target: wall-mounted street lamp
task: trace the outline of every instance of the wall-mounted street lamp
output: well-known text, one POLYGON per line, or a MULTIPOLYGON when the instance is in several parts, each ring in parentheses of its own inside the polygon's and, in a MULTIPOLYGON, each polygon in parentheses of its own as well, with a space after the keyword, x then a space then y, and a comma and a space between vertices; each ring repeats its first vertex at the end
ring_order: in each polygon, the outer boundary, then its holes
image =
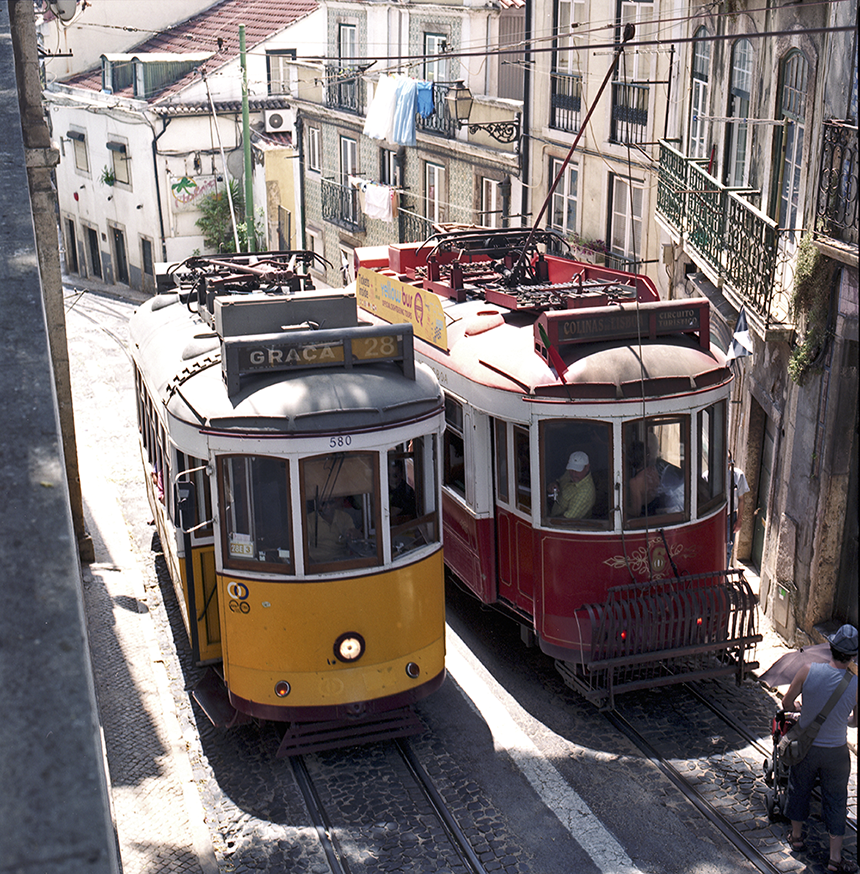
POLYGON ((514 119, 495 122, 470 123, 469 118, 473 102, 473 97, 470 90, 462 81, 459 80, 449 87, 445 98, 451 115, 457 122, 460 127, 468 126, 470 134, 483 130, 499 142, 508 143, 516 141, 520 134, 520 122, 519 115, 514 119))

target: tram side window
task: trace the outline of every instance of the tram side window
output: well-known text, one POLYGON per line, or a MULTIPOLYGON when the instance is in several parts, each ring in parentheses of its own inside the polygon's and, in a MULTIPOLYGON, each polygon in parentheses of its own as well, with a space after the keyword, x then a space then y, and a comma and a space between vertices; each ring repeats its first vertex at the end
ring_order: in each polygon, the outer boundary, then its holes
POLYGON ((289 477, 287 462, 283 459, 264 456, 227 456, 219 458, 219 477, 222 519, 224 563, 225 567, 262 569, 268 564, 280 572, 292 568, 292 537, 290 520, 289 477))
POLYGON ((436 496, 436 461, 432 436, 423 436, 389 450, 387 456, 389 508, 392 556, 396 558, 429 543, 437 542, 439 538, 439 529, 436 496))
POLYGON ((465 498, 466 494, 464 423, 464 414, 462 405, 451 397, 445 396, 445 411, 446 429, 444 435, 444 457, 443 484, 452 489, 465 498))
POLYGON ((339 452, 303 459, 300 464, 302 495, 305 515, 304 538, 306 565, 311 572, 381 564, 381 540, 378 536, 379 490, 379 454, 368 452, 339 452))
POLYGON ((553 419, 541 422, 540 429, 542 482, 547 484, 542 500, 542 515, 544 524, 568 527, 606 527, 610 523, 613 506, 612 475, 612 428, 610 423, 592 420, 553 419))
POLYGON ((185 455, 181 452, 177 452, 177 481, 194 483, 195 505, 194 509, 195 529, 193 533, 195 537, 200 538, 211 537, 213 533, 212 522, 212 506, 210 481, 206 471, 207 462, 203 459, 185 455))
POLYGON ((507 423, 502 420, 494 420, 494 426, 495 444, 494 448, 496 469, 496 484, 498 501, 509 503, 508 464, 508 456, 507 423))
POLYGON ((710 511, 725 498, 726 464, 726 427, 725 402, 722 401, 701 411, 698 415, 699 460, 698 479, 698 512, 700 516, 710 511))
POLYGON ((516 426, 513 428, 514 458, 516 482, 516 500, 517 508, 524 512, 530 512, 532 504, 531 473, 530 460, 531 456, 529 434, 526 429, 516 426))
POLYGON ((664 521, 680 521, 689 513, 688 490, 689 475, 687 446, 688 440, 688 416, 641 419, 627 423, 623 427, 625 482, 625 521, 634 526, 646 524, 652 516, 675 517, 664 521))

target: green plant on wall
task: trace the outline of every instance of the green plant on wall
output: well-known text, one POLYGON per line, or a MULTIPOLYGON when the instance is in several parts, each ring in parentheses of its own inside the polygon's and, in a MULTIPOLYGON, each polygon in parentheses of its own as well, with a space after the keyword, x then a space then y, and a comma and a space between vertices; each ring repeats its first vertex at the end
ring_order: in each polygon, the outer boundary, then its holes
POLYGON ((832 261, 821 254, 814 244, 811 234, 807 234, 801 241, 798 252, 791 304, 795 320, 804 319, 804 329, 801 339, 792 352, 788 367, 791 379, 801 386, 807 376, 815 369, 817 360, 824 347, 826 339, 834 265, 832 261))
POLYGON ((112 187, 116 181, 116 176, 112 169, 106 166, 102 170, 99 179, 101 183, 112 187))
MULTIPOLYGON (((224 253, 236 251, 230 206, 231 197, 235 213, 240 251, 248 251, 248 230, 246 221, 244 196, 240 185, 234 180, 230 180, 230 198, 224 187, 200 199, 199 207, 202 214, 196 223, 203 233, 205 247, 224 253)), ((263 237, 260 222, 254 221, 255 238, 260 241, 263 237)))

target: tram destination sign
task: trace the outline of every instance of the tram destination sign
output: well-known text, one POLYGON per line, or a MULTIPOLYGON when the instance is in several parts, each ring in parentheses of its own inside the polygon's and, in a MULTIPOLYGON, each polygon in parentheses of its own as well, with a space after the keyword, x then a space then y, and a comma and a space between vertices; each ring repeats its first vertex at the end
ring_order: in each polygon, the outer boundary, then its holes
POLYGON ((541 323, 552 346, 562 347, 566 345, 624 339, 650 339, 669 334, 695 334, 702 348, 706 350, 710 347, 709 303, 705 298, 679 301, 664 301, 636 304, 626 304, 542 313, 535 326, 535 343, 543 346, 539 328, 541 323))
POLYGON ((295 371, 337 367, 350 368, 358 365, 387 361, 398 363, 407 377, 414 378, 413 336, 411 325, 388 325, 384 326, 365 326, 313 331, 294 331, 250 337, 227 337, 222 340, 222 372, 230 397, 239 392, 243 378, 274 371, 295 371))

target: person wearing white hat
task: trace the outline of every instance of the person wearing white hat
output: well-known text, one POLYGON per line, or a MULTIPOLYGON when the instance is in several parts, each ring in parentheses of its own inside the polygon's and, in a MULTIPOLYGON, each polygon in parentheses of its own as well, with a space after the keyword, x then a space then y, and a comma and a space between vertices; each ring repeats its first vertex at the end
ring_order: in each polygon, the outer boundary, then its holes
MULTIPOLYGON (((854 862, 841 858, 848 800, 847 789, 851 766, 847 740, 847 728, 858 726, 858 680, 855 674, 825 719, 807 755, 789 770, 787 799, 784 812, 791 821, 789 841, 792 850, 797 853, 805 849, 802 833, 803 823, 809 815, 811 794, 816 781, 820 779, 823 819, 829 835, 830 846, 829 863, 826 870, 830 872, 855 872, 859 869, 854 862)), ((858 630, 851 625, 845 624, 829 637, 831 660, 827 663, 807 664, 798 671, 787 690, 783 703, 784 711, 800 710, 800 727, 807 727, 822 710, 838 687, 858 652, 858 630), (798 707, 795 699, 802 693, 802 706, 798 707)))
POLYGON ((591 516, 596 494, 595 485, 591 475, 588 455, 582 451, 575 451, 569 457, 564 474, 558 479, 558 496, 551 510, 551 517, 562 517, 566 519, 581 519, 591 516))

